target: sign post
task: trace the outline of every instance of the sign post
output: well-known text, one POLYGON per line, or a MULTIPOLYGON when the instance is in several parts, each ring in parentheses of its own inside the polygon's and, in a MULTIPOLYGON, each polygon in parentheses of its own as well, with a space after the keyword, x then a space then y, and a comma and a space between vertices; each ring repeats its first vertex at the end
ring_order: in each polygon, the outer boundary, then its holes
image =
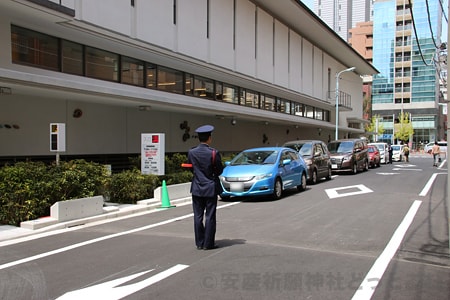
POLYGON ((60 152, 65 152, 66 150, 66 128, 65 123, 50 123, 50 151, 52 152, 56 152, 56 164, 59 165, 60 152))
POLYGON ((165 175, 165 135, 161 133, 142 133, 141 136, 141 173, 144 174, 165 175))

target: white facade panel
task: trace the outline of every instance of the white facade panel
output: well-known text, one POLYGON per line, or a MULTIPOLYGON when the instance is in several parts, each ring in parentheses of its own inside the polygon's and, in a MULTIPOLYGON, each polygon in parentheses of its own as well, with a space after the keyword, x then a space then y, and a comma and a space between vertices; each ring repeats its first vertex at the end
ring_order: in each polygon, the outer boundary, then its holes
POLYGON ((255 5, 245 0, 237 0, 235 10, 240 13, 236 13, 235 42, 235 71, 254 77, 256 64, 255 57, 255 21, 255 12, 256 8, 255 5))
POLYGON ((304 39, 303 38, 302 49, 302 66, 303 74, 302 79, 303 77, 302 85, 303 89, 302 92, 307 94, 312 95, 313 77, 313 71, 314 73, 313 64, 313 45, 308 41, 304 39))
POLYGON ((173 4, 171 1, 163 0, 154 0, 150 1, 136 1, 136 14, 137 18, 136 23, 136 38, 167 49, 174 50, 175 46, 175 27, 173 19, 173 4))
POLYGON ((323 74, 324 70, 323 61, 323 53, 319 48, 315 47, 313 49, 313 54, 314 58, 313 63, 313 96, 320 99, 322 96, 323 74))
POLYGON ((206 0, 190 0, 188 1, 177 1, 177 12, 176 10, 177 18, 176 24, 177 31, 178 51, 186 55, 197 58, 206 62, 207 58, 207 9, 206 0))
POLYGON ((84 21, 95 24, 104 28, 127 35, 131 35, 131 15, 133 7, 131 6, 129 1, 117 0, 109 0, 106 6, 104 1, 79 0, 81 12, 80 14, 78 10, 75 12, 77 13, 76 17, 84 21))
POLYGON ((209 44, 210 56, 210 62, 216 65, 219 65, 225 68, 234 69, 234 60, 233 37, 233 26, 234 22, 233 11, 233 1, 229 0, 230 1, 210 1, 210 18, 209 22, 210 26, 209 44))
POLYGON ((268 14, 264 11, 260 9, 257 9, 257 37, 256 35, 257 46, 256 65, 257 63, 256 72, 256 78, 273 83, 274 79, 274 21, 273 17, 268 14))
POLYGON ((290 46, 289 53, 289 88, 295 91, 299 92, 301 91, 302 75, 302 39, 299 35, 292 31, 289 31, 289 48, 290 46))
POLYGON ((275 41, 274 46, 275 50, 274 57, 275 58, 274 65, 274 83, 281 86, 288 88, 289 86, 289 29, 283 24, 278 21, 275 21, 275 41))

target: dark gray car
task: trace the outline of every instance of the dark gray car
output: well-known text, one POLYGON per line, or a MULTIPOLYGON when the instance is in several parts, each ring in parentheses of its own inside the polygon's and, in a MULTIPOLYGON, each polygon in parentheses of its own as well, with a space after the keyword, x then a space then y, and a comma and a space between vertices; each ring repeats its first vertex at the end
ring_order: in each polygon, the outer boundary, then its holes
POLYGON ((310 184, 316 184, 320 179, 324 177, 328 180, 331 179, 332 173, 330 155, 326 144, 319 140, 297 140, 285 143, 284 146, 295 150, 303 157, 307 166, 308 172, 308 180, 310 184))
POLYGON ((345 171, 349 171, 355 174, 359 171, 364 171, 368 170, 369 166, 368 150, 368 146, 366 141, 362 139, 343 139, 341 140, 336 140, 328 143, 328 148, 330 152, 331 156, 332 170, 334 172, 345 171))

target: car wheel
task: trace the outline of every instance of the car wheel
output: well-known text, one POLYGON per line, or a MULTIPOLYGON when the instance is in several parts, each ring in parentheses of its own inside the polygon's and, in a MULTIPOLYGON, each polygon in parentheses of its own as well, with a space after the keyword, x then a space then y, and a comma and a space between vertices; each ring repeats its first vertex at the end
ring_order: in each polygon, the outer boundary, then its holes
POLYGON ((356 162, 353 164, 352 171, 352 173, 355 174, 357 174, 358 170, 356 162))
POLYGON ((311 183, 314 184, 316 184, 318 180, 317 170, 314 170, 312 173, 311 183))
POLYGON ((365 161, 364 167, 364 171, 368 171, 369 169, 369 162, 367 161, 365 161))
POLYGON ((328 173, 326 177, 326 180, 331 180, 332 176, 332 170, 330 166, 328 169, 328 173))
POLYGON ((274 199, 275 199, 277 200, 281 198, 283 190, 282 185, 281 179, 277 178, 274 185, 273 195, 274 199))
POLYGON ((297 186, 297 190, 299 191, 303 191, 306 190, 306 185, 307 187, 306 180, 306 174, 304 173, 302 173, 301 177, 301 181, 300 185, 297 186))

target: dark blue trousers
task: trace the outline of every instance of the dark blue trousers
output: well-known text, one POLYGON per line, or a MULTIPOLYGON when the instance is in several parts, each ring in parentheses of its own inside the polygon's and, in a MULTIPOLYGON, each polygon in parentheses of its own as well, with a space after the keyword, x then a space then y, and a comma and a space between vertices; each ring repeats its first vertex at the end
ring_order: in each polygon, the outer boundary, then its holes
POLYGON ((212 248, 215 244, 216 220, 217 196, 211 197, 199 197, 193 195, 192 198, 194 217, 194 222, 195 242, 197 247, 208 248, 212 248), (205 223, 202 222, 205 216, 205 223))

